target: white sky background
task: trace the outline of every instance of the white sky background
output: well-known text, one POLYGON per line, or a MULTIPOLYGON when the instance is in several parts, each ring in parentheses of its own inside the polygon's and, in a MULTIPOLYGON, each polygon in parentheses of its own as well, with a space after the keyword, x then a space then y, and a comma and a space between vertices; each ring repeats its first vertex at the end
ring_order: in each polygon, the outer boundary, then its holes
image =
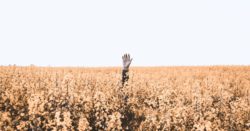
POLYGON ((224 65, 228 64, 241 65, 250 65, 250 0, 213 0, 205 1, 201 0, 191 1, 181 0, 167 1, 150 1, 146 0, 140 1, 133 0, 119 1, 115 0, 109 1, 64 1, 59 0, 27 1, 8 1, 0 1, 0 65, 16 64, 19 65, 28 65, 32 64, 44 66, 121 66, 121 55, 127 52, 131 54, 134 59, 132 65, 137 66, 199 65, 224 65))

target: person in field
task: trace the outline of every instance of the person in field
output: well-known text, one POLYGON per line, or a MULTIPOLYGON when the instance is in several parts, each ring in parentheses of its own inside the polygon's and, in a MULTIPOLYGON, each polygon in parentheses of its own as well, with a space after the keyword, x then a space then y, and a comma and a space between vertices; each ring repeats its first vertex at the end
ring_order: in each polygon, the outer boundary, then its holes
POLYGON ((131 56, 128 54, 124 54, 122 57, 123 62, 122 75, 122 86, 124 86, 124 84, 128 81, 129 77, 129 68, 131 63, 133 59, 129 57, 131 56))

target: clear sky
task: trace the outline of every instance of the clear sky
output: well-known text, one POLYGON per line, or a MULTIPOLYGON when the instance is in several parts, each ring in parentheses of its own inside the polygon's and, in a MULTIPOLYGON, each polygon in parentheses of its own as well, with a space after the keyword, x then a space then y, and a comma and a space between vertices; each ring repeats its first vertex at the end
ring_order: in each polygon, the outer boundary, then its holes
POLYGON ((92 0, 84 1, 46 0, 38 1, 30 0, 28 1, 24 0, 20 1, 2 0, 0 3, 0 65, 16 64, 19 65, 28 65, 33 64, 43 66, 121 66, 121 55, 127 52, 131 54, 134 59, 132 65, 137 66, 192 65, 243 65, 250 65, 250 0, 244 0, 174 0, 170 1, 162 0, 128 0, 124 1, 118 0, 92 0))

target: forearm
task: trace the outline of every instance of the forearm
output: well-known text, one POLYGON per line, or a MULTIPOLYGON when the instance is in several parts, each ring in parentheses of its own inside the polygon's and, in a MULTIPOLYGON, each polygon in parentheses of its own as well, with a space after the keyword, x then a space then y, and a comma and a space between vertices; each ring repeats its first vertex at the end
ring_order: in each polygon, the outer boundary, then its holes
POLYGON ((124 83, 128 81, 129 77, 129 70, 124 70, 123 68, 122 73, 122 85, 124 85, 124 83))

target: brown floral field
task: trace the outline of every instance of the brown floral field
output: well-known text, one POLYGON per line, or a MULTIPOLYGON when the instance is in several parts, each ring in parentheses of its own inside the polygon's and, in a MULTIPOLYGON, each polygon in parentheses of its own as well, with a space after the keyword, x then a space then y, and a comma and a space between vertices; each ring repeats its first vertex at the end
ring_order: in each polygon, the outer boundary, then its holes
POLYGON ((80 130, 171 130, 250 130, 250 66, 221 66, 199 67, 135 67, 130 69, 130 78, 127 85, 122 87, 120 83, 121 77, 121 68, 82 68, 38 67, 32 66, 28 67, 6 66, 0 66, 0 130, 80 130))

